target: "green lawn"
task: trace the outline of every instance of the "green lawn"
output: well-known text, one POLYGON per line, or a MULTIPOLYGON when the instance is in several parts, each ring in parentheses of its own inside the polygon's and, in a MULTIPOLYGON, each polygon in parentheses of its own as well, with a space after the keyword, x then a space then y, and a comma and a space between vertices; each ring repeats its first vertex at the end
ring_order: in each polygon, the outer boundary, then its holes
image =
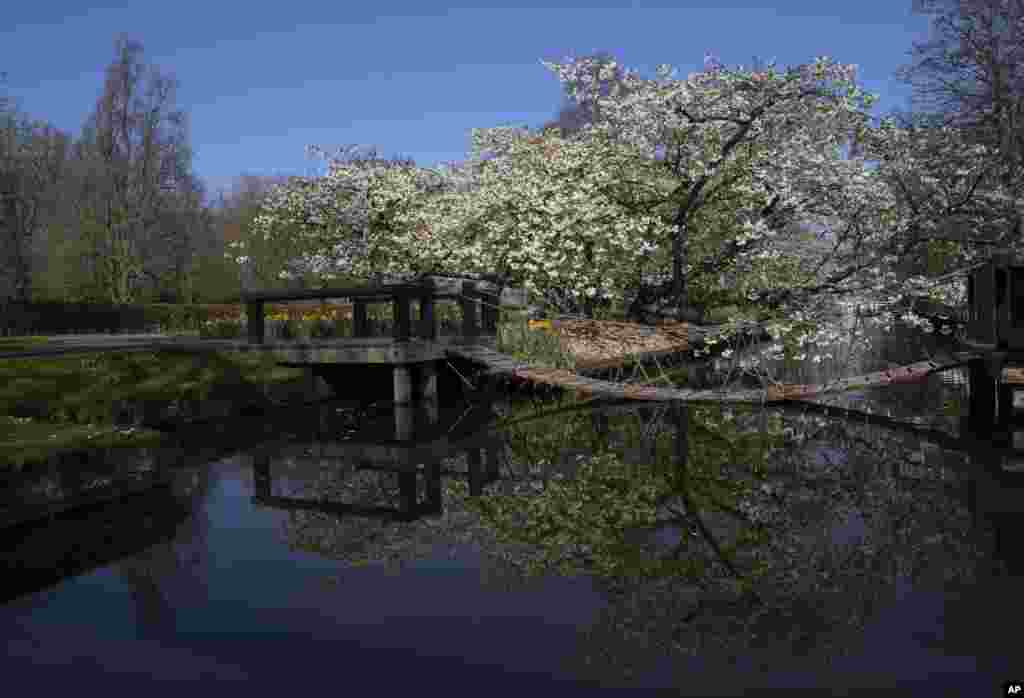
POLYGON ((5 351, 23 351, 46 344, 49 340, 44 336, 26 336, 22 337, 0 337, 0 352, 5 351))
POLYGON ((277 366, 265 355, 199 355, 141 352, 78 355, 38 358, 0 359, 0 467, 17 467, 57 452, 96 446, 144 446, 158 444, 163 435, 151 430, 138 429, 128 433, 116 430, 111 423, 114 403, 121 400, 167 402, 179 399, 202 399, 214 392, 236 396, 245 401, 259 401, 265 384, 301 383, 306 377, 303 370, 277 366))

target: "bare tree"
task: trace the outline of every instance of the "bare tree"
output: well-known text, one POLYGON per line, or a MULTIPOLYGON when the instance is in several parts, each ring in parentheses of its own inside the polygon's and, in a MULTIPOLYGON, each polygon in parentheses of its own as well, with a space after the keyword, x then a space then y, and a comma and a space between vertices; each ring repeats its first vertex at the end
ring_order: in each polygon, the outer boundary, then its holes
POLYGON ((919 112, 908 115, 895 112, 903 127, 956 128, 969 135, 973 142, 988 146, 998 153, 1003 170, 1001 177, 1007 184, 1024 164, 1024 0, 915 0, 915 10, 936 16, 932 25, 938 37, 932 41, 914 45, 913 52, 916 62, 897 71, 898 78, 913 85, 915 92, 911 103, 923 106, 919 112))
POLYGON ((191 154, 187 146, 187 126, 184 112, 172 109, 177 82, 142 64, 142 45, 121 35, 116 41, 114 62, 107 68, 104 90, 85 126, 76 153, 83 165, 79 201, 81 231, 92 247, 91 260, 99 296, 115 302, 127 302, 134 299, 143 279, 142 247, 158 238, 162 212, 190 174, 191 154))
MULTIPOLYGON (((912 112, 892 111, 897 123, 927 150, 942 131, 954 130, 967 146, 984 145, 990 153, 984 175, 970 182, 970 196, 946 206, 944 222, 934 230, 923 233, 917 229, 903 241, 908 255, 900 263, 908 269, 920 270, 930 266, 927 259, 952 254, 950 244, 958 243, 959 255, 975 249, 991 249, 1024 239, 1024 207, 1021 203, 1020 181, 1024 170, 1024 10, 1024 0, 915 0, 914 11, 932 15, 933 40, 912 45, 913 64, 899 68, 897 77, 913 86, 912 112), (981 223, 964 224, 971 216, 984 218, 981 223)), ((915 210, 926 210, 929 205, 929 182, 949 178, 948 156, 945 168, 902 175, 886 174, 886 181, 906 204, 915 210)), ((977 163, 977 153, 959 156, 962 161, 977 163)), ((944 160, 938 149, 934 149, 936 163, 944 160)), ((859 144, 854 143, 853 154, 859 153, 859 144)))

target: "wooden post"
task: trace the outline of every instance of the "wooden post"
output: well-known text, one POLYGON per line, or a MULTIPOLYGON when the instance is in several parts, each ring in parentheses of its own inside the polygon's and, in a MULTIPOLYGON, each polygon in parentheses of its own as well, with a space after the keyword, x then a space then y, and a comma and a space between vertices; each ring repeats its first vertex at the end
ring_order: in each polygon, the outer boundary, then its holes
POLYGON ((315 364, 306 369, 309 377, 309 388, 312 399, 317 400, 323 399, 332 395, 333 390, 327 382, 320 374, 315 364))
POLYGON ((436 401, 438 397, 437 376, 436 365, 432 362, 428 361, 418 364, 418 395, 420 400, 425 401, 436 401))
POLYGON ((411 519, 416 517, 418 509, 417 502, 417 492, 416 471, 411 469, 402 469, 398 474, 400 494, 400 509, 402 518, 407 519, 411 519))
POLYGON ((423 475, 426 481, 426 509, 428 513, 441 513, 442 509, 441 465, 439 460, 434 459, 425 466, 423 475))
POLYGON ((432 280, 428 278, 423 281, 424 289, 420 296, 420 311, 418 336, 428 340, 436 340, 438 332, 435 322, 434 293, 434 284, 432 280))
POLYGON ((439 405, 437 400, 426 400, 419 406, 423 411, 426 416, 428 424, 436 424, 439 418, 439 405))
MULTIPOLYGON (((441 513, 442 507, 441 463, 439 457, 431 455, 423 470, 423 476, 425 480, 425 506, 421 508, 421 512, 430 513, 441 513)), ((439 418, 437 402, 426 402, 424 406, 425 424, 430 425, 436 425, 439 418)))
POLYGON ((394 318, 393 337, 395 342, 407 342, 410 340, 411 328, 411 294, 404 291, 399 291, 393 298, 393 311, 394 318))
POLYGON ((407 405, 412 403, 412 390, 411 367, 408 365, 403 365, 399 364, 394 366, 393 371, 394 397, 394 401, 396 405, 407 405))
POLYGON ((969 362, 969 414, 972 431, 976 433, 989 433, 995 421, 996 397, 996 382, 997 376, 993 371, 992 362, 986 359, 977 359, 969 362))
POLYGON ((416 408, 410 404, 394 404, 395 433, 395 439, 398 441, 408 441, 414 438, 416 431, 416 423, 415 416, 416 408))
POLYGON ((482 323, 482 330, 487 333, 495 333, 496 331, 499 312, 498 306, 500 302, 500 296, 493 294, 487 293, 481 295, 482 323))
POLYGON ((270 459, 268 454, 262 450, 258 450, 253 456, 253 464, 254 490, 253 501, 259 503, 267 500, 271 495, 270 459))
POLYGON ((464 281, 462 284, 462 289, 459 300, 463 316, 463 335, 469 337, 475 337, 478 333, 478 328, 476 310, 477 302, 476 283, 471 281, 464 281))
POLYGON ((1009 422, 1013 414, 1013 402, 1014 384, 1001 382, 1001 376, 996 380, 999 380, 998 387, 997 420, 1003 425, 1009 422))
POLYGON ((469 482, 469 488, 470 496, 481 496, 485 480, 484 465, 482 461, 480 448, 474 445, 467 452, 467 459, 469 482))
POLYGON ((483 464, 484 476, 484 483, 487 484, 497 481, 500 476, 500 451, 493 446, 484 446, 484 460, 483 464))
POLYGON ((353 300, 353 337, 369 337, 369 329, 367 315, 367 301, 364 299, 357 298, 353 300))
POLYGON ((262 344, 264 340, 265 325, 264 320, 264 310, 263 301, 248 301, 246 305, 247 311, 247 320, 248 338, 250 343, 258 344, 262 344))

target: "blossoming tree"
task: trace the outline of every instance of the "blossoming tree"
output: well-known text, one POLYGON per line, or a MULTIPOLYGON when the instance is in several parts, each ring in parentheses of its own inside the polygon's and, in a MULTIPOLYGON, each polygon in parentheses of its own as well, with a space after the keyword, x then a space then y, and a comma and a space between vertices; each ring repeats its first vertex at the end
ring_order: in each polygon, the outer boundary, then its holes
MULTIPOLYGON (((536 291, 564 287, 583 297, 594 297, 603 286, 614 292, 633 279, 639 264, 658 254, 672 262, 671 296, 685 305, 688 280, 739 268, 746 304, 736 308, 731 319, 772 320, 769 331, 791 345, 825 341, 835 336, 829 303, 874 302, 883 308, 904 292, 927 290, 927 279, 899 277, 892 264, 919 249, 919 243, 952 211, 991 219, 996 205, 970 197, 979 180, 993 178, 977 145, 970 152, 954 133, 941 133, 927 148, 887 122, 873 130, 862 110, 875 100, 855 87, 855 69, 823 59, 784 72, 718 71, 673 81, 665 65, 651 82, 627 73, 630 97, 597 97, 604 120, 587 128, 586 137, 565 142, 553 133, 534 135, 510 128, 473 131, 474 155, 462 170, 430 170, 406 166, 361 168, 339 164, 310 192, 283 191, 260 219, 267 237, 282 231, 282 223, 308 222, 309 260, 319 263, 328 279, 331 267, 352 272, 496 272, 503 281, 521 283, 536 291), (915 191, 933 201, 926 207, 900 189, 906 172, 939 173, 955 158, 964 165, 943 177, 921 178, 915 191), (813 245, 790 224, 807 219, 827 221, 830 229, 813 245), (712 226, 718 189, 730 191, 732 226, 712 226), (859 156, 841 160, 837 146, 853 134, 862 147, 859 156), (671 133, 673 149, 662 161, 651 157, 671 133), (355 192, 349 199, 337 198, 341 190, 355 192), (868 170, 867 160, 879 162, 878 171, 868 170)), ((545 64, 562 78, 588 82, 584 64, 545 64)), ((892 312, 879 316, 880 323, 893 322, 892 312)))

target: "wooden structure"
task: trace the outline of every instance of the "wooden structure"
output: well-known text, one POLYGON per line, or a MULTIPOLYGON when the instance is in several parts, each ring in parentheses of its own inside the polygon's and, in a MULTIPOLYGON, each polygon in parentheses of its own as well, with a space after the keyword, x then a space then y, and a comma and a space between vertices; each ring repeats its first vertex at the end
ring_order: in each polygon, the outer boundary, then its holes
POLYGON ((1007 422, 1012 417, 1014 385, 1002 380, 1004 368, 1011 364, 1024 363, 1024 264, 1019 263, 1011 252, 1003 251, 994 255, 988 263, 973 271, 968 278, 968 312, 967 335, 963 343, 972 351, 981 355, 969 362, 970 413, 973 429, 987 432, 994 424, 1007 422))
MULTIPOLYGON (((497 326, 499 298, 498 294, 479 289, 476 281, 463 281, 460 288, 439 288, 438 279, 428 278, 419 283, 394 284, 366 287, 331 288, 286 292, 268 292, 244 294, 243 301, 246 305, 248 345, 270 350, 284 363, 301 365, 320 364, 386 364, 392 366, 394 403, 408 404, 416 400, 433 400, 437 398, 436 362, 445 359, 444 346, 449 343, 438 336, 435 303, 440 300, 456 300, 461 307, 462 319, 460 342, 494 334, 497 326), (353 302, 353 337, 304 343, 269 343, 265 335, 265 303, 329 298, 348 298, 353 302), (371 337, 367 311, 369 304, 391 303, 395 325, 391 337, 371 337), (413 318, 414 303, 419 310, 413 318)), ((245 350, 238 342, 226 349, 245 350)))
POLYGON ((1003 250, 993 255, 988 262, 973 270, 967 277, 968 304, 966 311, 919 298, 911 299, 909 306, 917 313, 939 318, 938 323, 965 325, 965 335, 960 343, 974 356, 968 361, 970 408, 972 429, 986 434, 995 425, 1006 422, 1013 417, 1013 396, 1021 381, 1014 379, 1021 369, 1011 368, 1012 364, 1024 364, 1024 262, 1020 262, 1011 251, 1003 250))
POLYGON ((505 443, 501 435, 486 428, 492 417, 491 411, 478 407, 460 415, 454 424, 440 421, 437 407, 428 404, 421 407, 395 406, 398 411, 416 411, 418 416, 396 421, 395 429, 365 428, 353 438, 337 439, 338 430, 331 425, 328 411, 322 411, 320 422, 301 438, 262 444, 252 455, 254 492, 252 500, 255 504, 279 509, 317 511, 338 516, 349 515, 405 521, 442 513, 441 477, 468 479, 470 496, 480 496, 485 486, 499 479, 499 462, 505 443), (360 470, 393 474, 398 482, 398 507, 341 502, 335 498, 314 500, 274 494, 275 462, 279 467, 286 458, 287 466, 283 469, 288 478, 316 482, 325 462, 332 462, 331 471, 343 479, 360 470), (445 460, 456 458, 465 453, 467 467, 464 473, 443 464, 445 460))
POLYGON ((978 346, 994 350, 1007 350, 1024 351, 1024 264, 1019 264, 1011 254, 1005 252, 994 256, 989 263, 971 273, 967 280, 969 313, 968 330, 970 341, 978 346))
MULTIPOLYGON (((308 369, 314 382, 323 377, 337 389, 344 382, 330 377, 330 367, 387 365, 391 367, 394 403, 401 405, 438 399, 437 365, 450 357, 450 347, 493 343, 496 335, 501 297, 496 288, 487 288, 477 281, 446 282, 430 276, 418 283, 243 294, 247 315, 246 339, 210 339, 133 337, 90 339, 0 354, 4 358, 25 358, 97 351, 140 352, 267 352, 280 364, 308 369), (267 338, 265 316, 267 302, 349 298, 353 305, 353 336, 326 339, 284 340, 267 338), (462 324, 457 335, 440 336, 435 312, 436 302, 445 300, 456 301, 461 309, 462 324), (371 336, 367 310, 370 304, 391 303, 395 322, 391 336, 371 336)), ((349 381, 346 390, 354 386, 349 381)))
MULTIPOLYGON (((485 366, 487 371, 607 397, 661 401, 764 402, 809 399, 821 394, 921 380, 932 373, 965 364, 969 366, 971 415, 977 424, 988 427, 1011 414, 1014 385, 1001 379, 1005 363, 1024 363, 1024 324, 1017 319, 1024 314, 1024 269, 1003 256, 976 270, 972 276, 966 352, 955 352, 945 360, 920 362, 895 369, 835 381, 825 385, 784 385, 742 390, 699 390, 641 386, 597 380, 574 373, 531 366, 494 351, 491 333, 496 329, 499 296, 479 289, 471 280, 441 290, 432 278, 421 283, 250 294, 244 297, 248 311, 248 340, 195 340, 176 338, 126 340, 116 345, 105 342, 96 346, 52 347, 4 354, 9 358, 95 351, 268 352, 282 364, 310 367, 311 373, 329 364, 390 365, 393 377, 393 395, 396 406, 437 398, 437 363, 457 356, 485 366), (328 298, 353 299, 354 336, 327 340, 277 341, 265 338, 265 302, 328 298), (455 299, 462 307, 463 329, 458 336, 439 337, 434 310, 437 300, 455 299), (396 321, 391 337, 368 337, 366 307, 372 303, 391 303, 396 321)), ((929 309, 956 322, 964 318, 962 312, 932 303, 929 309)), ((694 328, 696 335, 717 335, 716 328, 694 328)))
POLYGON ((397 343, 407 342, 414 338, 433 340, 438 336, 434 315, 435 301, 445 299, 459 300, 463 315, 462 335, 475 336, 483 332, 493 331, 497 321, 497 295, 477 288, 479 282, 463 281, 460 290, 439 288, 437 279, 428 277, 419 283, 395 284, 367 287, 330 288, 285 292, 263 292, 242 294, 247 314, 247 335, 250 342, 259 344, 265 341, 265 302, 347 298, 353 301, 353 338, 369 338, 367 311, 368 304, 391 303, 395 318, 393 340, 397 343), (413 301, 419 305, 419 314, 414 323, 412 317, 413 301), (493 301, 483 304, 480 319, 475 308, 488 298, 493 301))

